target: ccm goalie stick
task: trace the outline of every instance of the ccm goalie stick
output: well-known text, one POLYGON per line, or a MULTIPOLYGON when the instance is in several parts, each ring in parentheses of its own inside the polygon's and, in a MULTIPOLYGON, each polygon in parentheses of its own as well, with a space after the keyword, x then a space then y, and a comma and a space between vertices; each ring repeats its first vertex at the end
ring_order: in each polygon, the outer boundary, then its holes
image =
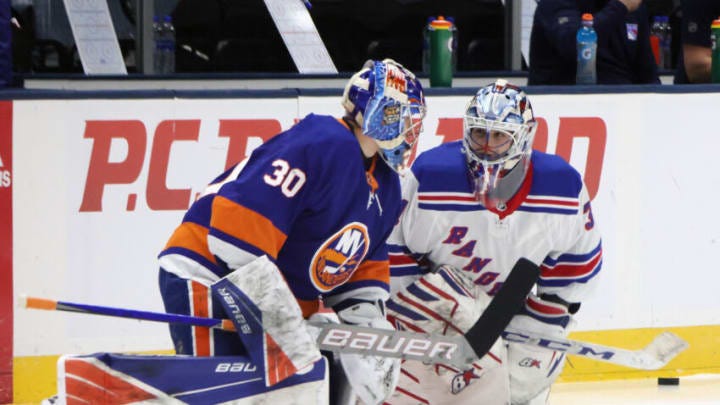
MULTIPOLYGON (((434 363, 444 363, 462 366, 476 360, 477 356, 468 341, 459 336, 454 337, 385 330, 341 324, 325 323, 315 326, 322 330, 317 340, 321 350, 361 353, 379 356, 404 358, 434 363)), ((648 346, 639 350, 630 350, 591 343, 541 335, 528 331, 509 329, 502 332, 504 339, 628 367, 649 370, 659 369, 688 347, 686 342, 671 332, 664 332, 656 337, 648 346)), ((24 308, 64 311, 160 322, 201 326, 229 331, 235 331, 234 326, 230 320, 199 317, 66 302, 34 297, 20 297, 20 306, 24 308)))

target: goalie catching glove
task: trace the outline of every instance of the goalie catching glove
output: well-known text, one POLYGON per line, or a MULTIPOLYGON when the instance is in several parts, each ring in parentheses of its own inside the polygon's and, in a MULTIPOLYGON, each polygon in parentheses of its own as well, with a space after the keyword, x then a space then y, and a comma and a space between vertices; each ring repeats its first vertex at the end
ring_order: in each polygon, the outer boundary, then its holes
MULTIPOLYGON (((435 272, 427 274, 397 292, 387 303, 388 318, 397 328, 420 333, 451 335, 464 335, 476 322, 493 299, 459 270, 444 264, 435 272)), ((490 349, 487 355, 467 366, 476 370, 487 370, 501 365, 498 354, 503 353, 502 340, 498 338, 490 349)), ((440 367, 435 366, 435 373, 440 374, 447 371, 459 371, 449 366, 440 367)))
POLYGON ((439 267, 436 272, 429 273, 397 292, 387 303, 388 313, 388 319, 400 328, 421 333, 452 335, 463 334, 473 326, 492 299, 468 278, 455 268, 446 265, 439 267))

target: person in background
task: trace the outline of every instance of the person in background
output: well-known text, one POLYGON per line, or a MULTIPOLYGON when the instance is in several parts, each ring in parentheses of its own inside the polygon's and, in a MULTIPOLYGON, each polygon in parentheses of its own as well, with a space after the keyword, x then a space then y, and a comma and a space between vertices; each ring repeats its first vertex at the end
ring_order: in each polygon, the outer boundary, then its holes
MULTIPOLYGON (((501 79, 481 88, 464 109, 464 135, 462 140, 441 145, 420 154, 402 180, 404 210, 388 241, 390 251, 392 297, 387 303, 388 317, 397 328, 420 332, 465 333, 477 320, 500 289, 517 260, 524 257, 540 267, 540 275, 522 310, 510 322, 511 327, 550 336, 564 337, 569 333, 574 315, 597 283, 602 264, 601 235, 593 218, 589 196, 580 174, 561 157, 531 150, 537 124, 530 101, 521 89, 501 79)), ((498 339, 488 354, 465 369, 444 365, 428 365, 415 361, 405 361, 396 392, 385 402, 391 404, 434 404, 470 405, 545 404, 551 386, 563 368, 566 359, 562 353, 498 339)))
MULTIPOLYGON (((392 59, 369 62, 347 82, 342 101, 345 112, 343 119, 312 113, 254 150, 250 157, 217 177, 191 206, 159 255, 159 287, 166 311, 171 313, 220 318, 229 318, 221 299, 210 292, 212 287, 231 277, 248 278, 258 260, 271 263, 280 289, 289 289, 300 317, 307 318, 319 310, 320 299, 337 313, 340 321, 379 328, 393 329, 385 317, 384 303, 389 297, 389 262, 386 241, 401 211, 401 192, 398 172, 404 166, 410 150, 420 134, 425 113, 425 100, 421 84, 414 74, 392 59)), ((177 353, 204 356, 248 354, 249 349, 236 333, 182 325, 171 325, 170 334, 177 353)), ((392 392, 399 373, 399 360, 369 357, 358 361, 367 363, 368 373, 376 373, 392 392)), ((274 317, 284 316, 281 312, 292 308, 280 308, 274 317)), ((276 342, 281 347, 289 342, 276 342)))
POLYGON ((576 35, 581 23, 581 15, 588 12, 594 16, 594 28, 598 35, 597 56, 597 84, 633 84, 660 83, 657 71, 657 66, 650 45, 650 29, 647 11, 641 0, 539 0, 535 11, 530 42, 530 60, 528 85, 568 85, 575 84, 576 67, 576 35))
POLYGON ((709 83, 711 79, 711 22, 720 17, 720 0, 682 0, 681 5, 682 14, 681 23, 681 47, 674 79, 674 84, 703 83, 709 83))
POLYGON ((0 1, 0 88, 11 87, 13 76, 12 49, 12 28, 13 20, 10 1, 0 1))

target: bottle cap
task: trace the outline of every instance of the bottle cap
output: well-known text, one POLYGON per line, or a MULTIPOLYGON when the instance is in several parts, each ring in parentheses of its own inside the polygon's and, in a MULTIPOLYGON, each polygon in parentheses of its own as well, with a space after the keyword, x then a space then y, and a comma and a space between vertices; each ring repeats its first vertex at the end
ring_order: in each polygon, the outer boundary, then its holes
POLYGON ((453 26, 452 22, 445 19, 444 16, 438 16, 435 20, 430 23, 431 28, 434 29, 449 29, 453 26))
POLYGON ((582 20, 585 21, 592 21, 593 19, 593 15, 589 13, 584 13, 582 16, 582 20))

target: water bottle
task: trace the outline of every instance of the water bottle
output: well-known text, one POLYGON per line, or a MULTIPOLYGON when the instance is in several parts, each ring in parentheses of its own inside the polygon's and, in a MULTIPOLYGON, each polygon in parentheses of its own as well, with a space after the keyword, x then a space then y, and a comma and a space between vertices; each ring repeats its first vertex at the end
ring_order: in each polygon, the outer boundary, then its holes
POLYGON ((423 30, 423 38, 422 61, 422 72, 429 75, 430 65, 430 34, 429 36, 430 28, 430 24, 435 20, 435 16, 427 17, 427 20, 423 30))
POLYGON ((671 29, 668 16, 655 16, 651 27, 650 36, 650 40, 651 46, 658 68, 668 70, 672 69, 671 38, 671 29))
POLYGON ((668 70, 672 70, 672 31, 669 20, 669 16, 661 16, 661 25, 663 36, 662 34, 660 45, 660 52, 662 56, 662 68, 668 70))
POLYGON ((657 66, 661 68, 663 65, 663 55, 660 49, 660 44, 662 39, 661 16, 654 16, 650 31, 650 41, 651 49, 653 53, 657 66))
POLYGON ((596 68, 597 50, 597 34, 593 27, 593 16, 588 13, 582 14, 582 24, 576 35, 577 55, 576 84, 596 84, 597 80, 596 68))
POLYGON ((430 49, 430 85, 433 87, 451 87, 453 74, 452 56, 453 52, 453 35, 451 29, 454 24, 440 16, 429 24, 430 49))
POLYGON ((720 83, 720 17, 719 17, 713 21, 711 25, 711 42, 712 46, 711 51, 712 55, 711 68, 711 81, 714 83, 720 83))
POLYGON ((166 15, 163 20, 162 27, 162 52, 164 56, 161 58, 163 63, 162 66, 162 73, 165 74, 175 73, 175 29, 172 22, 172 18, 170 15, 166 15))
POLYGON ((164 62, 163 59, 164 55, 163 48, 163 42, 162 26, 159 21, 159 17, 154 15, 152 29, 153 33, 153 71, 156 75, 162 73, 163 66, 164 62))

